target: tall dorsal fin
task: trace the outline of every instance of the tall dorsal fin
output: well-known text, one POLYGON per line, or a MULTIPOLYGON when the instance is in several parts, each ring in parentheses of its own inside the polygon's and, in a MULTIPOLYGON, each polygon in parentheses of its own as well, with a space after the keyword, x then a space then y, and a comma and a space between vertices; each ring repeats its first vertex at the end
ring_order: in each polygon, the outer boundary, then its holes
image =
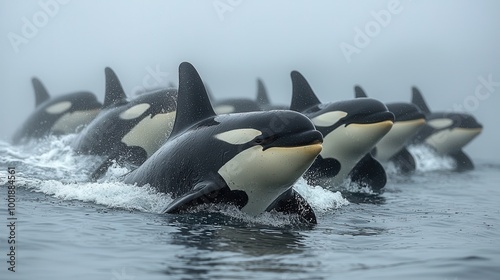
POLYGON ((355 98, 359 98, 368 97, 364 90, 358 85, 357 84, 354 88, 355 94, 355 98))
POLYGON ((205 119, 216 115, 211 104, 206 90, 202 80, 195 68, 189 62, 182 62, 179 67, 179 85, 177 101, 176 117, 170 137, 172 137, 180 133, 192 125, 205 119))
POLYGON ((413 88, 412 86, 412 103, 416 105, 421 110, 425 113, 430 113, 430 110, 425 101, 421 93, 418 88, 414 86, 413 88))
POLYGON ((267 91, 264 85, 262 80, 259 77, 257 80, 257 103, 260 105, 269 105, 270 103, 268 96, 267 91))
POLYGON ((50 97, 46 89, 39 79, 35 77, 33 77, 32 80, 32 84, 34 89, 35 95, 35 107, 37 107, 42 103, 49 99, 50 99, 50 97))
POLYGON ((290 109, 296 111, 301 112, 313 106, 321 104, 321 103, 317 97, 307 81, 302 74, 297 71, 292 71, 291 73, 292 85, 293 89, 292 94, 292 99, 290 109))
POLYGON ((117 76, 111 68, 107 67, 105 69, 105 94, 103 108, 106 108, 116 104, 125 103, 127 98, 127 97, 117 76))

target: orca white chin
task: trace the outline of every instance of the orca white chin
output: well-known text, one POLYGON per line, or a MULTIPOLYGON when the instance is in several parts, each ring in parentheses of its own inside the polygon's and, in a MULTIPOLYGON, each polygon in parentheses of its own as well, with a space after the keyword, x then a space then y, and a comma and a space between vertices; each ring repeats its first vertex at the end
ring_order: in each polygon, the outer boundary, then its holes
POLYGON ((262 146, 258 145, 247 149, 238 154, 224 165, 218 171, 231 190, 240 190, 245 192, 248 197, 248 202, 241 210, 250 215, 255 216, 264 212, 268 206, 289 188, 312 164, 315 159, 322 149, 322 143, 311 144, 311 145, 292 147, 273 147, 263 150, 262 146))
POLYGON ((450 129, 442 130, 429 136, 425 141, 425 143, 433 147, 438 152, 442 154, 449 154, 453 153, 458 152, 478 135, 482 132, 482 128, 454 128, 450 129))
POLYGON ((55 133, 68 134, 77 132, 77 129, 82 126, 89 124, 98 114, 100 111, 100 109, 92 109, 94 110, 78 111, 70 112, 65 114, 58 119, 51 128, 51 131, 55 133))
POLYGON ((353 123, 346 126, 341 126, 336 129, 324 137, 323 145, 323 149, 320 154, 324 159, 329 158, 333 158, 340 162, 341 168, 338 174, 333 179, 332 183, 340 183, 344 181, 349 173, 361 158, 371 151, 378 141, 392 129, 393 122, 389 120, 380 122, 367 124, 359 124, 353 123))
POLYGON ((417 133, 419 128, 426 124, 426 120, 423 118, 419 119, 404 121, 398 121, 394 123, 391 129, 376 145, 376 154, 375 158, 382 161, 387 161, 404 147, 407 141, 417 133))

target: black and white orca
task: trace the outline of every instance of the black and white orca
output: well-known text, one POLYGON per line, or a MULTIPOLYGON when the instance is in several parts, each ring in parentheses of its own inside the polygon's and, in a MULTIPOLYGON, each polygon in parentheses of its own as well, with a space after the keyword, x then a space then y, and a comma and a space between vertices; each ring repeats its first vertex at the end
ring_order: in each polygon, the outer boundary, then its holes
POLYGON ((108 157, 100 168, 94 173, 93 177, 99 177, 114 160, 126 162, 139 165, 155 152, 167 139, 172 129, 176 113, 176 90, 171 89, 160 90, 142 94, 133 99, 128 100, 119 80, 111 68, 105 68, 106 79, 104 104, 100 113, 77 137, 72 144, 73 149, 80 154, 98 155, 108 157))
POLYGON ((42 83, 37 78, 33 78, 32 82, 35 94, 35 110, 15 133, 12 139, 14 144, 30 139, 35 139, 44 137, 50 134, 57 135, 61 135, 75 133, 80 128, 86 125, 96 117, 100 110, 102 104, 97 99, 95 95, 89 92, 77 92, 63 95, 51 98, 42 83))
POLYGON ((213 96, 212 98, 211 98, 214 110, 218 114, 238 113, 247 112, 261 111, 276 110, 280 110, 289 109, 285 106, 277 105, 272 105, 270 101, 268 96, 267 91, 261 79, 259 77, 257 80, 257 96, 256 100, 245 98, 231 98, 218 100, 214 100, 213 96))
POLYGON ((435 149, 438 153, 452 157, 456 163, 456 171, 462 171, 474 169, 473 161, 463 152, 462 148, 470 142, 481 133, 483 127, 476 120, 472 115, 454 112, 431 112, 419 90, 415 86, 412 89, 412 103, 416 105, 425 113, 427 120, 426 125, 414 136, 413 143, 418 144, 424 143, 435 149))
POLYGON ((377 100, 368 98, 362 98, 329 103, 321 103, 304 77, 298 71, 292 71, 291 76, 293 87, 293 94, 290 109, 304 114, 311 119, 315 126, 324 135, 323 149, 319 156, 305 175, 306 180, 311 184, 332 185, 338 185, 349 178, 354 182, 371 187, 374 190, 379 190, 386 185, 386 173, 382 165, 376 160, 369 153, 380 139, 389 132, 393 124, 394 116, 383 103, 377 100))
POLYGON ((262 110, 257 101, 252 99, 244 98, 230 98, 217 100, 212 95, 211 99, 213 106, 214 111, 218 114, 240 113, 245 112, 253 112, 262 110))
MULTIPOLYGON (((416 105, 410 103, 398 102, 393 103, 386 103, 388 110, 394 114, 395 120, 391 129, 376 145, 374 150, 372 150, 372 155, 378 160, 385 162, 392 161, 401 172, 406 173, 413 172, 416 168, 416 164, 413 157, 406 148, 406 146, 410 140, 425 124, 425 116, 416 105)), ((355 98, 366 98, 367 96, 364 90, 359 86, 355 86, 355 98)))
POLYGON ((185 62, 179 65, 179 82, 177 116, 170 137, 160 149, 138 168, 125 176, 125 182, 142 186, 148 184, 163 193, 171 194, 175 200, 165 208, 164 213, 179 213, 204 203, 224 203, 233 204, 249 215, 258 215, 264 212, 273 210, 296 214, 306 221, 316 223, 315 214, 307 202, 296 192, 292 189, 292 185, 309 167, 322 149, 322 136, 307 117, 299 113, 287 110, 283 110, 216 115, 211 104, 200 76, 191 64, 185 62))

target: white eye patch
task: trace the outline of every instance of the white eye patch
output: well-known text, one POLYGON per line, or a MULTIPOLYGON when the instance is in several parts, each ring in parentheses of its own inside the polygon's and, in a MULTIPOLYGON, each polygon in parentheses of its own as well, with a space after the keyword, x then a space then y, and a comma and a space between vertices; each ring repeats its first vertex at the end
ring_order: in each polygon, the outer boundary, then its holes
POLYGON ((120 114, 119 117, 122 119, 127 120, 134 119, 140 116, 147 110, 150 108, 150 104, 144 103, 133 106, 120 114))
POLYGON ((228 131, 215 135, 215 138, 221 140, 230 144, 237 145, 241 144, 246 143, 252 140, 256 137, 262 134, 262 132, 258 130, 249 128, 245 128, 247 129, 237 129, 228 131))
POLYGON ((332 126, 334 124, 344 117, 347 116, 347 113, 342 111, 331 111, 333 112, 328 112, 315 117, 311 119, 311 120, 315 126, 324 127, 332 126))
POLYGON ((444 118, 439 118, 441 119, 436 119, 428 121, 427 124, 432 127, 436 129, 440 129, 448 127, 452 125, 453 124, 453 120, 444 118))
POLYGON ((66 111, 67 110, 72 107, 72 103, 68 101, 63 101, 50 106, 45 109, 47 113, 52 114, 59 114, 66 111))
POLYGON ((214 110, 216 114, 226 114, 231 113, 235 111, 235 107, 231 105, 220 105, 215 107, 214 110))

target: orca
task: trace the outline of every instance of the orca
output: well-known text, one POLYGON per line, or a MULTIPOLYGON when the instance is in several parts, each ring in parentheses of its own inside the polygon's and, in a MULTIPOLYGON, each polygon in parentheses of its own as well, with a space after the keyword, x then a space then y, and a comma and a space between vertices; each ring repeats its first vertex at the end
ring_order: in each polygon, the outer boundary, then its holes
POLYGON ((32 82, 35 94, 35 110, 15 133, 12 140, 15 145, 31 139, 38 139, 50 135, 62 135, 74 133, 94 119, 99 112, 102 104, 97 99, 93 93, 84 91, 66 94, 51 98, 44 86, 38 78, 32 78, 32 82))
MULTIPOLYGON (((391 129, 376 145, 374 149, 371 153, 378 160, 384 162, 392 162, 402 173, 410 173, 416 170, 416 164, 413 157, 406 148, 409 141, 418 131, 418 130, 424 126, 426 121, 424 113, 414 104, 401 102, 396 102, 392 103, 386 103, 388 110, 394 114, 395 120, 391 129)), ((356 98, 364 98, 368 97, 363 89, 358 84, 354 88, 356 98)))
POLYGON ((452 157, 456 163, 456 171, 464 171, 474 169, 474 164, 467 154, 463 152, 462 148, 470 142, 481 133, 483 127, 472 115, 463 113, 451 112, 431 112, 421 93, 417 87, 412 87, 412 103, 419 107, 425 113, 427 120, 426 124, 413 138, 412 143, 417 144, 425 144, 431 147, 440 154, 452 157))
POLYGON ((259 77, 257 80, 257 102, 260 108, 265 111, 272 110, 284 110, 289 109, 289 107, 284 105, 272 105, 268 96, 267 90, 263 82, 259 77))
POLYGON ((324 139, 322 152, 304 176, 309 184, 319 184, 325 186, 337 186, 349 178, 353 182, 370 187, 374 190, 381 190, 386 185, 386 175, 384 167, 375 159, 369 153, 380 139, 389 132, 393 124, 394 116, 381 101, 369 98, 361 98, 329 103, 321 103, 302 74, 292 70, 291 75, 293 91, 290 109, 304 114, 311 119, 315 126, 323 135, 324 139))
POLYGON ((215 100, 213 96, 209 95, 212 102, 214 111, 218 114, 240 113, 245 112, 249 112, 260 111, 262 110, 257 101, 252 99, 244 98, 230 98, 218 100, 215 100))
POLYGON ((268 96, 267 91, 261 79, 259 77, 257 80, 257 96, 256 100, 245 98, 231 98, 219 100, 214 100, 213 96, 211 98, 214 110, 218 114, 238 113, 245 112, 263 111, 274 110, 280 110, 289 109, 285 106, 277 105, 272 105, 269 100, 268 96))
POLYGON ((255 216, 267 211, 275 210, 280 212, 296 214, 304 221, 315 224, 316 218, 313 209, 291 186, 307 170, 322 149, 322 136, 307 117, 299 113, 287 110, 264 111, 216 115, 200 76, 194 67, 186 61, 179 65, 179 84, 177 106, 177 114, 171 135, 162 147, 139 167, 125 176, 124 183, 140 185, 148 185, 163 193, 171 194, 174 199, 161 213, 178 213, 187 211, 201 204, 212 203, 223 203, 235 205, 245 213, 255 216))
POLYGON ((107 157, 104 162, 92 176, 93 180, 100 177, 114 161, 139 165, 155 152, 165 141, 169 135, 176 115, 176 89, 164 89, 142 94, 129 101, 115 72, 108 66, 105 70, 106 81, 105 88, 105 98, 102 110, 99 114, 77 137, 71 145, 77 154, 97 155, 107 157))

